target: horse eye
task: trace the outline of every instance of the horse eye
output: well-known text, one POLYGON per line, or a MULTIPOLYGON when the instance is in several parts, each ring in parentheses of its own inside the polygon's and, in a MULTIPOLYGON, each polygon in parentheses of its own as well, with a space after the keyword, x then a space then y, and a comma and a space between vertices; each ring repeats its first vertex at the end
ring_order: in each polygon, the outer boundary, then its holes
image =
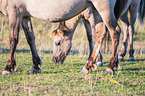
POLYGON ((56 46, 62 45, 60 44, 64 41, 61 40, 56 42, 55 43, 56 46))

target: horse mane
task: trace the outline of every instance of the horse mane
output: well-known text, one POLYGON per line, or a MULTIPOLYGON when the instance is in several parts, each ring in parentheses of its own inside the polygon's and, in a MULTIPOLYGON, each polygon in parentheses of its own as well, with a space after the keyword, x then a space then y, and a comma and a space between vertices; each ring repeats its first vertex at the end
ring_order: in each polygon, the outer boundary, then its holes
POLYGON ((66 26, 65 21, 61 21, 63 22, 59 22, 58 30, 59 29, 64 31, 68 31, 68 27, 66 26))

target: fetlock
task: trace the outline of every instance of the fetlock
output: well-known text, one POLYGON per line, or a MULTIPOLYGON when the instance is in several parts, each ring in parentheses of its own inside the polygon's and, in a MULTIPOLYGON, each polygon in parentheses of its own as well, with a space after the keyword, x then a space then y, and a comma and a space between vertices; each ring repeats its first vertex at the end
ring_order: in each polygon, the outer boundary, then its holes
POLYGON ((16 68, 16 63, 14 59, 11 60, 13 61, 10 61, 8 60, 7 64, 4 70, 11 72, 16 68))
POLYGON ((108 68, 112 69, 114 72, 114 67, 118 68, 119 64, 118 66, 119 63, 118 58, 111 58, 110 61, 110 65, 109 63, 108 68))
POLYGON ((121 51, 119 55, 120 56, 124 57, 126 54, 126 50, 124 49, 122 50, 121 51))
POLYGON ((129 51, 130 57, 134 57, 133 54, 134 54, 134 50, 131 50, 129 51))

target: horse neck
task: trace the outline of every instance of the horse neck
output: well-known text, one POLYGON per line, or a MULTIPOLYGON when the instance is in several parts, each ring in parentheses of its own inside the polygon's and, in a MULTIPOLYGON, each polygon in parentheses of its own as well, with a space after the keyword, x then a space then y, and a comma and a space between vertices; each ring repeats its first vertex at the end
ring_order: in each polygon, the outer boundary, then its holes
POLYGON ((76 27, 78 24, 81 18, 82 18, 82 14, 80 14, 76 16, 66 21, 65 20, 65 24, 68 29, 71 33, 73 36, 74 30, 75 32, 76 27))

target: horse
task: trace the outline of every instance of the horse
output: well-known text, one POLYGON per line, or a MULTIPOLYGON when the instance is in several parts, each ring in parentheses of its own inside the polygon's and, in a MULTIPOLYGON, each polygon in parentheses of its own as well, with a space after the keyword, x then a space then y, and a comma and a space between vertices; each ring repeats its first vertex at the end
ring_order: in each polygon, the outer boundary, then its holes
MULTIPOLYGON (((95 16, 94 20, 95 19, 95 23, 93 25, 94 19, 93 21, 92 18, 92 14, 88 14, 86 13, 91 13, 91 11, 89 10, 90 12, 83 12, 81 13, 77 16, 73 18, 62 23, 59 23, 59 25, 57 29, 53 31, 54 36, 56 36, 55 40, 54 38, 53 49, 53 58, 52 58, 55 63, 63 63, 64 60, 68 54, 72 45, 71 43, 73 34, 76 27, 78 23, 78 19, 79 21, 81 17, 83 20, 83 22, 86 28, 87 34, 89 33, 87 32, 91 33, 90 30, 91 32, 91 28, 92 26, 94 37, 95 35, 95 25, 97 25, 97 23, 102 21, 102 20, 98 12, 97 11, 96 9, 94 13, 93 11, 93 15, 95 16), (86 16, 91 18, 85 19, 83 18, 86 18, 86 16), (89 25, 90 23, 91 25, 91 26, 89 25), (65 43, 68 42, 70 43, 65 43), (59 36, 59 40, 58 38, 59 36), (84 22, 85 21, 87 22, 84 22)), ((90 48, 90 52, 88 60, 87 60, 85 65, 87 65, 89 59, 92 53, 91 48, 94 48, 90 46, 90 45, 94 45, 92 43, 92 39, 90 38, 89 40, 88 38, 90 48)), ((102 28, 99 29, 97 29, 101 31, 97 33, 100 33, 100 38, 102 35, 102 39, 104 38, 105 34, 101 34, 106 32, 104 28, 100 29, 102 28), (104 29, 103 31, 102 29, 104 29)), ((101 54, 96 54, 99 55, 98 57, 101 62, 98 62, 102 65, 103 64, 102 59, 102 57, 101 52, 98 52, 101 54)), ((86 71, 82 70, 81 73, 88 73, 87 69, 86 71)), ((104 25, 105 26, 102 22, 102 24, 96 27, 100 28, 98 27, 104 25)), ((92 37, 91 34, 90 36, 86 36, 88 37, 92 37)), ((96 41, 94 40, 93 40, 94 42, 96 41)), ((94 66, 96 66, 95 63, 94 66)), ((99 65, 98 63, 97 65, 99 65)))
POLYGON ((13 73, 16 69, 15 55, 16 53, 16 47, 18 43, 20 25, 22 25, 24 31, 29 45, 32 53, 33 65, 31 70, 30 73, 40 73, 41 69, 37 66, 42 65, 42 64, 41 60, 37 52, 35 42, 35 38, 31 21, 31 16, 44 20, 48 22, 58 22, 66 20, 78 14, 89 6, 92 6, 92 2, 91 4, 89 0, 67 0, 69 1, 64 0, 60 2, 60 0, 53 0, 55 1, 49 0, 44 0, 40 2, 39 0, 0 0, 0 12, 9 17, 10 35, 10 52, 7 64, 5 68, 2 73, 2 75, 5 75, 13 73), (59 12, 56 12, 57 11, 59 12))
POLYGON ((145 12, 144 4, 144 0, 139 0, 141 1, 136 0, 132 0, 132 2, 130 4, 129 8, 125 14, 122 15, 120 19, 123 26, 124 37, 122 46, 121 51, 118 57, 120 59, 118 60, 123 60, 126 54, 128 45, 128 40, 130 45, 129 54, 129 59, 130 61, 134 61, 134 53, 133 42, 133 38, 135 31, 134 25, 137 17, 137 12, 138 14, 138 18, 140 23, 142 24, 144 20, 144 10, 145 12), (130 14, 130 21, 129 23, 128 14, 128 10, 130 14), (136 6, 133 5, 138 5, 139 7, 139 8, 136 6))
MULTIPOLYGON (((120 18, 123 24, 124 28, 123 27, 124 35, 125 36, 129 35, 127 30, 129 30, 130 40, 130 57, 129 59, 131 60, 133 56, 133 42, 134 28, 134 24, 136 20, 138 9, 139 11, 139 16, 141 16, 141 19, 139 20, 143 20, 140 22, 143 22, 144 12, 144 7, 143 9, 144 3, 144 1, 142 0, 116 0, 115 4, 116 5, 112 6, 114 10, 111 10, 115 13, 112 13, 115 17, 117 21, 120 18), (128 20, 127 16, 128 10, 130 13, 130 23, 128 20), (140 9, 139 7, 140 5, 140 9)), ((102 33, 101 32, 104 28, 104 25, 100 23, 102 23, 103 22, 99 22, 96 26, 100 25, 98 26, 100 27, 96 27, 96 41, 97 41, 95 45, 94 49, 90 58, 89 57, 89 62, 84 66, 81 72, 82 73, 87 73, 96 70, 95 59, 97 57, 97 53, 99 53, 99 50, 103 39, 106 33, 103 33, 104 31, 102 33), (92 69, 91 71, 90 67, 91 65, 92 69), (100 30, 101 28, 102 30, 100 30), (100 32, 101 34, 100 36, 100 32), (100 37, 102 38, 99 38, 100 37)), ((120 65, 118 59, 117 60, 118 56, 115 52, 112 54, 111 53, 111 58, 110 63, 104 72, 104 74, 108 74, 109 73, 113 74, 115 73, 114 68, 115 66, 119 71, 120 65), (113 55, 117 58, 112 58, 112 55, 114 54, 116 54, 117 55, 113 55)), ((117 40, 114 42, 112 41, 112 53, 115 49, 117 51, 118 47, 117 49, 119 43, 117 42, 119 39, 118 40, 117 38, 121 37, 120 36, 120 32, 117 36, 118 37, 116 38, 116 33, 114 34, 110 33, 111 37, 113 40, 117 39, 117 40)), ((116 30, 120 30, 119 25, 117 28, 116 26, 116 30)), ((124 40, 125 43, 127 41, 125 37, 124 40)), ((110 29, 107 29, 110 31, 108 32, 111 32, 110 29)), ((105 24, 107 27, 108 28, 108 27, 107 24, 105 24)), ((123 44, 123 48, 124 46, 126 44, 123 44)))
MULTIPOLYGON (((31 16, 50 22, 60 22, 69 19, 78 14, 84 10, 89 6, 94 6, 97 10, 100 15, 99 18, 98 26, 101 26, 105 24, 111 35, 112 41, 112 52, 110 62, 105 72, 109 72, 114 70, 114 67, 118 67, 119 62, 118 59, 118 51, 117 53, 118 47, 120 34, 121 30, 117 22, 117 20, 113 12, 115 4, 117 0, 96 0, 91 2, 90 0, 62 0, 64 1, 56 0, 42 0, 41 2, 38 0, 0 0, 0 12, 9 17, 10 35, 10 51, 8 61, 6 66, 2 72, 2 75, 7 75, 13 73, 16 69, 16 64, 15 59, 16 49, 18 42, 20 26, 21 24, 23 28, 29 45, 32 53, 33 64, 31 69, 30 74, 36 73, 40 73, 42 71, 39 67, 42 63, 40 58, 37 52, 35 42, 35 38, 33 33, 33 29, 31 21, 31 16)), ((85 73, 92 72, 90 71, 96 69, 96 67, 94 63, 97 55, 101 46, 102 39, 104 38, 104 33, 100 35, 100 40, 95 43, 94 49, 98 49, 96 50, 98 51, 94 50, 93 51, 89 59, 88 58, 88 63, 83 67, 83 71, 81 71, 85 73)))
MULTIPOLYGON (((97 22, 99 21, 94 22, 94 20, 98 20, 98 15, 99 15, 97 11, 93 13, 90 7, 89 9, 84 11, 75 17, 64 22, 59 24, 58 28, 54 31, 52 32, 58 37, 54 39, 53 52, 53 61, 56 63, 63 63, 70 50, 71 46, 71 43, 64 43, 67 41, 72 42, 72 37, 75 29, 78 23, 78 19, 79 21, 81 17, 85 26, 89 43, 90 51, 90 53, 88 59, 89 59, 92 53, 92 50, 93 46, 92 41, 96 42, 94 41, 96 40, 92 40, 91 29, 93 32, 93 38, 99 39, 94 36, 96 36, 100 34, 95 33, 95 29, 96 30, 94 26, 97 26, 97 22), (66 46, 69 48, 63 47, 61 46, 66 46), (60 37, 59 39, 57 38, 60 37), (93 15, 94 14, 96 15, 93 15), (86 18, 87 17, 89 18, 86 18)), ((118 0, 116 3, 114 10, 114 13, 117 19, 117 21, 119 17, 121 21, 122 22, 124 35, 124 40, 122 50, 118 58, 120 59, 123 56, 125 56, 126 50, 127 40, 126 40, 130 34, 130 55, 129 60, 134 60, 133 54, 132 53, 134 52, 131 52, 133 47, 132 41, 131 41, 133 38, 132 33, 134 33, 134 24, 136 20, 137 11, 139 13, 138 16, 140 21, 143 22, 143 18, 144 16, 143 11, 144 11, 143 7, 144 2, 143 0, 139 1, 137 1, 133 0, 129 2, 130 1, 126 2, 129 3, 124 6, 120 6, 123 8, 125 8, 127 5, 127 10, 126 8, 123 14, 119 13, 117 9, 121 9, 122 8, 118 8, 118 4, 125 3, 127 3, 118 0), (127 15, 128 15, 128 11, 129 11, 131 15, 130 16, 130 23, 129 23, 127 15), (131 32, 128 33, 127 29, 129 29, 131 32), (124 50, 125 48, 125 52, 124 50), (137 6, 134 6, 135 5, 137 6), (132 7, 133 6, 135 7, 132 7), (135 9, 137 10, 134 10, 135 9), (132 27, 129 27, 130 26, 132 27)), ((98 67, 103 65, 102 58, 103 58, 101 52, 99 52, 98 57, 98 61, 100 61, 96 63, 98 67)), ((86 64, 88 61, 87 59, 86 64)), ((104 29, 106 28, 101 28, 104 29)), ((105 33, 105 30, 104 31, 105 33)), ((106 31, 107 33, 107 30, 106 31)))
MULTIPOLYGON (((58 63, 62 64, 69 53, 72 45, 71 41, 72 42, 73 35, 75 31, 77 25, 82 18, 82 20, 86 30, 88 42, 89 42, 89 55, 88 60, 91 55, 93 51, 94 47, 94 43, 95 41, 92 36, 92 29, 94 33, 95 32, 95 27, 94 29, 95 24, 94 19, 94 15, 92 11, 92 10, 96 10, 91 8, 93 7, 89 7, 82 12, 76 16, 70 19, 65 21, 59 22, 58 26, 52 33, 52 34, 54 37, 53 50, 53 54, 52 59, 54 63, 58 63)), ((101 52, 100 53, 98 57, 96 65, 97 64, 98 66, 102 66, 103 65, 103 61, 102 63, 103 58, 101 52)), ((98 13, 96 16, 99 15, 98 13)), ((93 35, 94 36, 96 34, 93 34, 93 35)))

